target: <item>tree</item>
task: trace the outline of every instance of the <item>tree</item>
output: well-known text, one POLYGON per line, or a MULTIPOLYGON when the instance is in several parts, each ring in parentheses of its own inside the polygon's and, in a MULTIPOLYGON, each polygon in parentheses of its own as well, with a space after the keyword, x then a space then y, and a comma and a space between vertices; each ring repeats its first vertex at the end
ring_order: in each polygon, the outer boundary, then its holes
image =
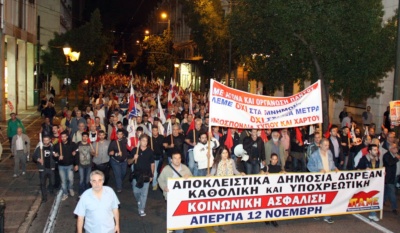
POLYGON ((264 81, 276 88, 283 84, 308 80, 315 81, 319 79, 322 81, 323 93, 324 131, 328 126, 329 95, 335 100, 348 99, 353 102, 359 102, 368 98, 375 97, 384 91, 378 85, 386 75, 393 67, 395 59, 395 29, 392 20, 387 24, 382 23, 383 9, 381 0, 352 1, 304 0, 275 1, 271 0, 260 1, 255 0, 238 0, 230 18, 230 29, 234 45, 242 56, 249 58, 253 54, 266 54, 270 55, 263 64, 262 68, 259 73, 254 72, 252 78, 264 81), (355 88, 349 88, 356 84, 355 88))
POLYGON ((60 79, 66 78, 66 59, 61 48, 67 43, 71 46, 72 50, 80 52, 80 56, 79 61, 73 62, 69 62, 69 77, 72 79, 71 88, 74 89, 78 86, 83 79, 90 75, 98 75, 104 71, 104 66, 109 54, 112 52, 112 48, 110 44, 110 37, 102 31, 100 11, 96 10, 92 13, 91 21, 78 28, 71 30, 64 34, 55 33, 54 39, 48 42, 49 50, 42 55, 43 64, 43 71, 46 73, 53 73, 60 79), (94 65, 89 65, 89 61, 94 62, 94 65))
POLYGON ((165 77, 167 78, 171 77, 173 71, 172 69, 174 62, 174 57, 172 53, 172 38, 169 32, 166 29, 163 36, 151 35, 148 38, 145 42, 145 49, 142 54, 147 61, 147 69, 152 72, 154 77, 158 77, 161 78, 165 77))
POLYGON ((183 12, 188 25, 191 29, 191 35, 201 54, 206 62, 203 68, 203 71, 206 76, 211 76, 220 77, 228 72, 228 48, 229 44, 228 23, 225 17, 223 9, 222 10, 221 0, 180 0, 183 6, 183 12))

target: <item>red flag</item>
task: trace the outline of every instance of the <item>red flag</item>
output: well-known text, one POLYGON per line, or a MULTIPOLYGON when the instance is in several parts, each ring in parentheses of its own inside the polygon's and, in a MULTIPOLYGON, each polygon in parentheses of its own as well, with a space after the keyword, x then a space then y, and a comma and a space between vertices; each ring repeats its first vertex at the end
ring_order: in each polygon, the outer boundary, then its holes
POLYGON ((193 119, 186 133, 187 134, 189 133, 187 132, 191 132, 190 131, 195 129, 195 120, 193 119))
POLYGON ((262 138, 263 142, 268 142, 268 138, 264 129, 263 130, 262 128, 260 137, 262 138))
POLYGON ((329 138, 330 136, 330 130, 332 125, 330 124, 332 123, 330 123, 327 130, 324 134, 325 139, 326 138, 329 138))
POLYGON ((349 128, 348 123, 346 123, 346 125, 349 129, 348 133, 347 134, 348 138, 351 139, 352 137, 350 131, 350 126, 349 128))
POLYGON ((303 143, 302 134, 299 128, 297 126, 295 129, 296 136, 295 134, 296 138, 296 139, 299 143, 300 144, 302 145, 303 143))
POLYGON ((229 149, 230 151, 233 146, 233 140, 231 130, 229 127, 228 129, 225 142, 224 145, 228 147, 229 149))
POLYGON ((117 139, 116 128, 114 127, 113 126, 112 131, 110 136, 110 140, 117 140, 118 138, 117 139))

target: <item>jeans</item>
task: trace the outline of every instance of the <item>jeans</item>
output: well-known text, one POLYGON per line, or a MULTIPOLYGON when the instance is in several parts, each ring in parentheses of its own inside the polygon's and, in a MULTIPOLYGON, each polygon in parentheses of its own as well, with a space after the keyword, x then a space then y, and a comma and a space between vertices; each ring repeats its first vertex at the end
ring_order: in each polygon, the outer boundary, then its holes
POLYGON ((132 185, 133 193, 135 198, 138 203, 138 208, 139 212, 145 210, 145 207, 147 199, 149 186, 150 182, 146 182, 144 183, 142 188, 137 188, 136 185, 136 179, 133 179, 132 181, 132 185))
POLYGON ((156 186, 157 185, 158 169, 157 170, 160 160, 154 160, 155 166, 154 173, 153 177, 154 177, 152 182, 152 186, 156 186))
POLYGON ((197 176, 207 176, 207 168, 203 169, 198 169, 197 172, 197 176))
POLYGON ((190 149, 188 152, 188 165, 190 170, 194 177, 195 176, 200 176, 198 175, 198 171, 197 164, 195 162, 194 158, 194 154, 193 149, 190 149))
POLYGON ((110 161, 111 166, 113 171, 116 183, 116 186, 117 190, 122 190, 122 183, 124 178, 126 174, 127 168, 127 161, 121 162, 116 161, 115 159, 111 158, 110 161))
POLYGON ((347 167, 345 167, 345 169, 350 170, 354 170, 354 159, 355 153, 351 152, 350 151, 347 157, 347 167))
POLYGON ((388 198, 390 202, 392 210, 396 210, 397 209, 397 205, 396 190, 395 184, 385 184, 384 189, 384 200, 385 202, 388 198))
POLYGON ((79 174, 80 178, 79 187, 79 195, 80 195, 90 187, 89 183, 90 179, 91 168, 90 165, 88 166, 79 166, 79 174))
POLYGON ((17 174, 18 176, 19 170, 19 165, 21 162, 21 168, 22 172, 26 172, 26 166, 27 158, 27 154, 25 154, 23 150, 18 150, 14 156, 14 174, 17 174))
POLYGON ((68 190, 73 189, 73 184, 74 176, 73 169, 73 165, 65 166, 63 166, 59 165, 59 172, 61 180, 61 184, 62 190, 64 195, 68 195, 68 190))
POLYGON ((292 171, 295 172, 305 172, 306 170, 306 164, 305 157, 304 153, 300 152, 293 152, 291 153, 292 157, 292 171), (301 165, 301 169, 300 167, 301 165))
POLYGON ((375 212, 370 212, 369 215, 369 217, 376 217, 377 215, 377 213, 375 212))
POLYGON ((44 171, 39 171, 40 186, 41 188, 42 200, 46 200, 47 198, 47 193, 46 184, 47 179, 49 179, 49 184, 50 192, 53 192, 54 176, 54 170, 48 169, 50 168, 45 168, 44 171))
POLYGON ((260 165, 258 160, 253 160, 250 158, 249 160, 245 162, 246 173, 247 175, 252 174, 259 174, 260 172, 260 165))

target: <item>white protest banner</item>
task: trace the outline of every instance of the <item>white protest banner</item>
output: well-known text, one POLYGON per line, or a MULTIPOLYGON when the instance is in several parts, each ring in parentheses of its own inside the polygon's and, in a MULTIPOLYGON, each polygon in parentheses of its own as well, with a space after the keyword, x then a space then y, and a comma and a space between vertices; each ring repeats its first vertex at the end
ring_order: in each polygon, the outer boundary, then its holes
POLYGON ((390 120, 392 125, 397 126, 400 124, 400 101, 398 100, 394 101, 390 101, 389 103, 390 107, 390 111, 389 116, 390 114, 390 120))
POLYGON ((257 128, 261 129, 268 128, 283 128, 322 123, 322 110, 321 87, 320 81, 316 82, 297 94, 287 97, 276 97, 257 95, 230 88, 214 80, 211 80, 210 91, 210 125, 237 128, 257 128))
POLYGON ((295 173, 260 175, 220 177, 200 177, 185 179, 168 179, 167 226, 168 230, 184 229, 220 225, 302 218, 349 214, 382 210, 384 193, 384 168, 361 171, 357 171, 321 173, 295 173))

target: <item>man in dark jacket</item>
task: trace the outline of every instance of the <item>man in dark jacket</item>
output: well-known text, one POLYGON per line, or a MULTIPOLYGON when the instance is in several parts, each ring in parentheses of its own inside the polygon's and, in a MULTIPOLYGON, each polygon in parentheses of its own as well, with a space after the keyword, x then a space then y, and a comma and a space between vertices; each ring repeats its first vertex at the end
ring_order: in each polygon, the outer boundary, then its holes
POLYGON ((336 125, 332 125, 331 129, 330 130, 329 144, 329 148, 333 155, 333 159, 335 163, 335 165, 340 171, 342 168, 343 163, 344 165, 344 158, 342 146, 341 142, 341 138, 338 135, 338 128, 336 125))
POLYGON ((110 156, 110 162, 114 175, 116 183, 117 192, 119 193, 122 192, 122 183, 127 171, 127 159, 129 152, 128 154, 127 145, 127 140, 124 136, 124 132, 121 130, 117 130, 117 140, 111 141, 110 145, 108 149, 108 153, 110 156))
POLYGON ((74 175, 74 171, 78 171, 78 158, 76 154, 77 145, 73 142, 68 141, 68 132, 64 130, 61 134, 61 142, 57 143, 54 147, 55 155, 56 159, 58 159, 58 164, 61 181, 61 183, 63 194, 62 201, 66 200, 68 197, 68 192, 72 198, 75 194, 73 188, 74 175))
POLYGON ((47 200, 47 191, 46 187, 47 179, 49 179, 49 188, 50 193, 53 193, 54 179, 55 162, 53 152, 53 145, 51 144, 51 140, 50 135, 43 135, 43 144, 41 147, 40 142, 35 149, 32 157, 33 161, 37 163, 37 165, 39 172, 40 185, 41 189, 42 199, 42 203, 45 203, 47 200))
POLYGON ((243 141, 243 149, 248 153, 249 157, 248 161, 245 161, 246 174, 259 174, 260 172, 260 163, 261 161, 265 167, 265 154, 264 143, 261 137, 257 136, 258 130, 256 129, 252 129, 251 132, 250 136, 245 138, 243 141))
POLYGON ((384 198, 385 202, 388 198, 391 204, 392 212, 396 215, 398 214, 397 209, 396 188, 395 190, 396 179, 396 175, 397 163, 400 159, 400 155, 398 153, 398 147, 396 143, 391 143, 389 146, 389 151, 383 155, 383 164, 386 169, 385 181, 384 194, 384 198))

